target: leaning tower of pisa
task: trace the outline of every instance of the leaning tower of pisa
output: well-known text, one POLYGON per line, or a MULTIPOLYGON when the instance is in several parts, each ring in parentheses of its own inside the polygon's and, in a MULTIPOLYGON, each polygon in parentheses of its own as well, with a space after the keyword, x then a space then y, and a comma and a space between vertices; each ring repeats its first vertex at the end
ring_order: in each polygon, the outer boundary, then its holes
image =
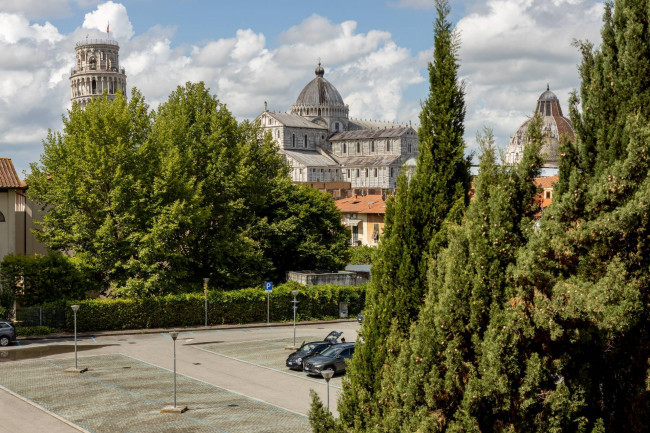
POLYGON ((119 66, 119 46, 116 41, 107 39, 87 39, 77 43, 75 48, 76 52, 76 65, 71 71, 70 79, 71 91, 71 100, 84 108, 91 98, 102 95, 106 90, 109 99, 114 99, 117 91, 119 90, 126 95, 126 77, 125 70, 119 66))

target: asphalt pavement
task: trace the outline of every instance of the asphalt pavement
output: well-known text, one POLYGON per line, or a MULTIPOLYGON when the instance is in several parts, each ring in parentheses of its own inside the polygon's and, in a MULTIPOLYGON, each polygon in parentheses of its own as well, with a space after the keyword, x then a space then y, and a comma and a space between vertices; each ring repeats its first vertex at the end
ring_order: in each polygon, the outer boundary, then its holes
MULTIPOLYGON (((301 415, 307 415, 310 405, 309 389, 314 389, 324 402, 326 398, 326 383, 298 374, 287 374, 279 369, 270 369, 259 363, 198 349, 225 343, 231 346, 239 342, 246 343, 243 347, 255 349, 255 340, 267 341, 293 337, 293 326, 285 324, 230 326, 207 329, 199 328, 181 330, 176 344, 177 358, 177 371, 183 375, 301 415)), ((150 330, 84 334, 78 335, 78 355, 122 354, 170 371, 173 367, 173 343, 166 330, 150 330)), ((0 413, 4 414, 4 422, 0 424, 0 432, 25 433, 45 430, 52 433, 78 431, 61 420, 4 391, 0 391, 0 413)), ((73 357, 74 345, 71 335, 61 335, 56 338, 40 339, 21 339, 21 346, 13 346, 0 351, 0 362, 20 363, 24 361, 36 359, 57 359, 73 357)), ((300 323, 296 328, 296 339, 298 343, 311 336, 326 336, 332 329, 342 330, 347 341, 355 341, 359 326, 355 321, 345 321, 300 323)), ((336 401, 340 392, 339 387, 331 387, 330 405, 336 416, 336 401)))

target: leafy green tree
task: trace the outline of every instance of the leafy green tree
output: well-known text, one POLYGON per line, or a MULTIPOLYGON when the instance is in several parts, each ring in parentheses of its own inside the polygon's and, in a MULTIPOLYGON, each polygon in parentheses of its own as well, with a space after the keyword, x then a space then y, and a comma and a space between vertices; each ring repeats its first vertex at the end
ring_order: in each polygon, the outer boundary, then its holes
POLYGON ((341 217, 331 197, 308 188, 292 185, 288 177, 288 169, 269 136, 263 136, 257 126, 249 122, 238 123, 231 114, 202 83, 188 83, 183 87, 178 87, 156 113, 151 142, 155 149, 152 153, 163 161, 182 156, 176 175, 186 179, 193 179, 201 188, 200 207, 206 212, 194 222, 192 243, 188 245, 190 274, 199 283, 204 276, 209 276, 222 288, 236 288, 256 285, 264 279, 283 281, 287 270, 320 268, 339 269, 345 264, 345 243, 347 238, 340 222, 341 217))
POLYGON ((411 322, 416 319, 426 293, 427 276, 431 261, 446 241, 446 227, 451 222, 460 220, 469 198, 468 193, 470 185, 469 159, 464 156, 465 145, 463 140, 465 111, 464 86, 458 79, 458 36, 448 18, 449 6, 447 0, 438 0, 436 4, 437 16, 434 26, 434 59, 429 65, 430 92, 422 107, 418 136, 419 144, 416 170, 410 180, 403 176, 398 180, 397 194, 388 200, 383 236, 373 266, 362 336, 364 341, 358 348, 348 370, 349 381, 345 383, 339 407, 342 423, 346 429, 356 428, 363 429, 372 415, 381 411, 376 402, 376 394, 380 388, 383 367, 387 358, 399 347, 389 346, 386 342, 397 341, 406 336, 411 322))
POLYGON ((378 249, 377 247, 367 246, 350 247, 350 257, 349 264, 358 265, 368 264, 372 264, 374 255, 378 249))
POLYGON ((9 309, 13 309, 13 299, 17 300, 21 306, 29 306, 61 300, 79 300, 86 297, 86 293, 95 291, 99 287, 94 279, 94 273, 73 257, 67 257, 59 253, 51 252, 45 255, 27 256, 9 254, 0 263, 0 285, 3 290, 14 292, 9 297, 11 304, 7 305, 1 304, 9 309))
POLYGON ((47 210, 42 222, 42 230, 35 233, 53 250, 74 252, 77 258, 96 270, 98 279, 107 287, 112 283, 119 285, 125 282, 131 273, 124 258, 134 257, 149 215, 141 209, 146 208, 146 193, 142 180, 142 162, 139 152, 142 148, 151 128, 150 115, 141 95, 134 90, 129 102, 120 94, 111 102, 106 96, 92 100, 83 111, 76 103, 63 119, 64 126, 63 133, 50 131, 44 142, 44 151, 39 164, 32 164, 28 180, 30 197, 47 210))
POLYGON ((94 99, 82 110, 75 104, 64 121, 64 133, 49 132, 40 164, 33 164, 29 180, 31 197, 48 210, 42 225, 41 239, 54 250, 72 252, 75 258, 94 270, 104 289, 117 296, 149 296, 190 290, 199 287, 204 277, 211 277, 213 285, 226 289, 255 286, 265 279, 284 280, 286 271, 295 267, 340 269, 346 262, 346 237, 340 214, 330 196, 293 185, 288 177, 288 169, 269 137, 261 135, 259 127, 249 122, 238 123, 225 106, 201 83, 188 83, 183 87, 179 86, 156 112, 150 112, 141 95, 134 89, 129 103, 120 95, 112 102, 106 97, 94 99))

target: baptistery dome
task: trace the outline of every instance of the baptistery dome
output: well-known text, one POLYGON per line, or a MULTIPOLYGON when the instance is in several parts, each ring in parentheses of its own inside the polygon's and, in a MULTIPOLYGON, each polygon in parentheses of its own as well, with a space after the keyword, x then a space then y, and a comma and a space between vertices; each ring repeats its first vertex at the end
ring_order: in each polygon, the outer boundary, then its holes
POLYGON ((300 93, 295 103, 291 108, 291 113, 307 118, 313 122, 327 127, 332 132, 342 131, 347 129, 349 108, 344 102, 339 92, 324 76, 325 71, 320 62, 315 70, 316 77, 306 85, 300 93))
MULTIPOLYGON (((535 111, 541 115, 543 120, 542 127, 543 143, 540 153, 544 158, 544 167, 553 168, 557 168, 558 164, 558 151, 561 135, 566 134, 570 140, 574 141, 574 132, 570 120, 564 117, 557 97, 547 86, 547 90, 541 94, 538 99, 535 111)), ((531 119, 528 119, 522 124, 511 138, 508 146, 506 146, 506 163, 511 164, 515 164, 521 161, 524 148, 528 141, 527 132, 531 119)))

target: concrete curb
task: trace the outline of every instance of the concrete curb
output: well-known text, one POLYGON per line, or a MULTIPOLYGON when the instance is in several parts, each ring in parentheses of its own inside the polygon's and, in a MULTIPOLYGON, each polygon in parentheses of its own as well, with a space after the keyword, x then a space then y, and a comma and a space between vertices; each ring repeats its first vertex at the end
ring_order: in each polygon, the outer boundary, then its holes
MULTIPOLYGON (((86 332, 77 332, 77 337, 114 336, 156 334, 177 330, 185 332, 196 331, 226 330, 233 329, 261 328, 270 327, 284 327, 293 326, 293 322, 272 322, 270 323, 257 323, 243 324, 221 325, 205 326, 165 328, 158 328, 135 330, 122 330, 108 331, 86 332)), ((40 336, 21 336, 17 337, 17 341, 69 339, 74 337, 74 333, 59 333, 40 336)), ((356 322, 356 318, 348 318, 346 319, 341 319, 325 320, 296 322, 296 325, 313 325, 352 322, 356 322)))

